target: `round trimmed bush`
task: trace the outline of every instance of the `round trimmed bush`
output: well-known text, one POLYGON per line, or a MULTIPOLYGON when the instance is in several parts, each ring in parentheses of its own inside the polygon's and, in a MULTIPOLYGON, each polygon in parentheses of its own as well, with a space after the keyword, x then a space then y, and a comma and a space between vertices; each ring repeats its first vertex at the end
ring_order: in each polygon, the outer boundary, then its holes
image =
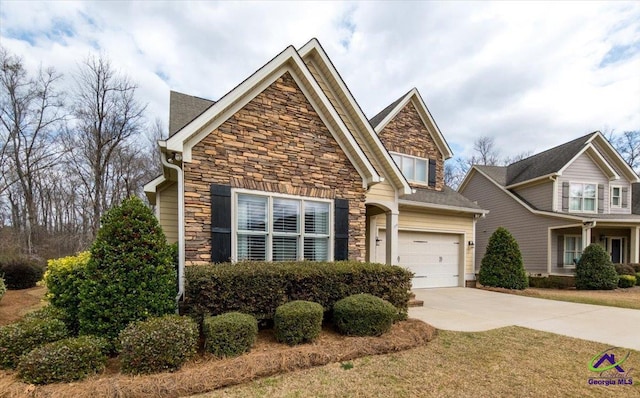
POLYGON ((631 265, 627 264, 614 264, 615 269, 618 275, 628 275, 635 276, 635 271, 633 267, 631 265))
POLYGON ((46 384, 58 382, 69 382, 83 379, 88 376, 96 373, 104 368, 107 360, 106 349, 108 342, 104 339, 93 336, 81 336, 73 338, 69 338, 46 344, 34 349, 21 357, 17 370, 19 378, 26 382, 34 384, 46 384))
POLYGON ((498 287, 510 289, 525 289, 528 285, 527 277, 518 243, 508 230, 500 226, 491 236, 488 243, 485 254, 481 261, 481 266, 478 279, 481 284, 487 286, 498 287))
POLYGON ((197 324, 190 318, 173 314, 149 319, 132 323, 125 328, 119 335, 120 348, 120 357, 123 373, 138 374, 178 370, 188 359, 195 355, 199 336, 197 324))
POLYGON ((6 286, 2 277, 0 277, 0 300, 1 300, 6 292, 6 286))
POLYGON ((619 278, 618 283, 618 287, 623 288, 628 288, 632 287, 636 285, 637 280, 635 276, 627 275, 620 275, 619 278))
POLYGON ((0 367, 5 368, 15 368, 18 364, 20 356, 43 344, 60 340, 68 337, 68 331, 65 324, 61 321, 56 319, 30 319, 0 327, 0 367))
POLYGON ((592 244, 585 248, 581 257, 576 266, 576 288, 580 290, 611 290, 616 288, 618 284, 618 277, 615 268, 610 259, 609 255, 602 246, 596 244, 592 244))
POLYGON ((38 281, 42 279, 44 271, 44 267, 38 260, 31 258, 21 256, 21 257, 8 258, 0 260, 0 275, 2 275, 7 289, 12 290, 20 290, 35 287, 38 281))
POLYGON ((322 329, 322 322, 324 311, 322 305, 309 301, 298 300, 286 303, 278 307, 275 312, 274 321, 275 337, 278 342, 294 345, 307 342, 312 342, 319 336, 322 329))
POLYGON ((233 357, 249 351, 256 341, 258 332, 258 322, 254 316, 237 312, 231 312, 211 317, 205 317, 203 323, 203 332, 205 339, 205 350, 213 354, 218 357, 233 357))
POLYGON ((347 335, 366 336, 378 336, 390 330, 397 313, 397 309, 389 302, 378 297, 368 294, 357 294, 345 298, 336 302, 333 308, 333 323, 339 333, 347 335))

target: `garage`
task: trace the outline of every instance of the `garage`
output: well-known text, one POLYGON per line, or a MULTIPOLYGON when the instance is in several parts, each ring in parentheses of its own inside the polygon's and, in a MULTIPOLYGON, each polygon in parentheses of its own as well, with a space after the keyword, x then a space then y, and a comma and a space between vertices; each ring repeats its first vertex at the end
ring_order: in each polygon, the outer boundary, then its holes
MULTIPOLYGON (((461 235, 455 234, 409 231, 398 231, 398 242, 399 264, 415 273, 413 281, 413 288, 450 287, 460 285, 461 253, 461 235)), ((385 229, 379 229, 376 244, 376 262, 385 263, 386 239, 386 233, 385 229)))

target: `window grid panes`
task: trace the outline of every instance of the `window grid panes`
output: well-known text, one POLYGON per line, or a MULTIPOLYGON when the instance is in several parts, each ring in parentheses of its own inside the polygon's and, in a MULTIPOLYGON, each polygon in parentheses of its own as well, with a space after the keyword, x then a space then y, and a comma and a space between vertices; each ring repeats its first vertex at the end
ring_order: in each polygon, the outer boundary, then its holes
POLYGON ((611 206, 614 207, 621 207, 621 188, 619 187, 612 187, 611 198, 611 206))
POLYGON ((596 212, 596 203, 597 199, 596 194, 596 184, 591 184, 571 183, 569 191, 569 200, 570 210, 573 211, 596 212))
POLYGON ((575 266, 580 257, 582 253, 582 240, 581 236, 565 236, 564 260, 564 264, 568 266, 575 266))
POLYGON ((407 180, 414 182, 427 183, 428 170, 428 163, 426 159, 405 155, 395 153, 391 153, 391 157, 400 169, 407 180))
POLYGON ((329 259, 330 223, 330 203, 303 199, 296 199, 248 194, 237 194, 237 230, 236 251, 238 260, 252 260, 291 261, 305 259, 316 261, 324 261, 329 259))

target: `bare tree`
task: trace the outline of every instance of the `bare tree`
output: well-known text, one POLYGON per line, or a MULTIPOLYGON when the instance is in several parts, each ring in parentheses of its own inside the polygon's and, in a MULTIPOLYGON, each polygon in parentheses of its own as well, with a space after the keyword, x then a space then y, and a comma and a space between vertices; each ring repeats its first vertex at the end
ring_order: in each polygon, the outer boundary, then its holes
MULTIPOLYGON (((0 47, 0 126, 1 132, 0 165, 2 169, 2 183, 0 193, 18 183, 19 190, 13 193, 21 196, 22 215, 16 219, 22 222, 19 226, 24 228, 27 254, 33 253, 33 230, 38 222, 37 183, 43 172, 55 165, 62 155, 62 150, 57 146, 55 138, 64 119, 62 96, 57 90, 55 86, 61 76, 51 68, 45 70, 41 68, 34 78, 29 77, 20 58, 11 55, 4 49, 0 47)), ((18 199, 14 196, 15 204, 18 199)))
POLYGON ((498 165, 499 161, 499 150, 495 148, 495 142, 493 137, 483 136, 477 139, 474 142, 473 150, 474 148, 475 153, 469 160, 470 165, 478 164, 479 165, 488 165, 493 166, 498 165))
POLYGON ((611 134, 607 137, 610 142, 631 168, 638 172, 640 171, 640 130, 634 131, 626 131, 617 136, 611 134))
POLYGON ((73 152, 69 162, 79 175, 90 199, 92 212, 91 233, 94 237, 100 225, 100 217, 105 209, 112 204, 108 194, 108 180, 118 177, 112 175, 113 163, 118 152, 140 133, 144 128, 143 114, 146 107, 139 102, 136 97, 137 86, 125 75, 117 72, 105 56, 89 56, 80 66, 75 78, 76 86, 74 106, 75 126, 66 139, 73 152))

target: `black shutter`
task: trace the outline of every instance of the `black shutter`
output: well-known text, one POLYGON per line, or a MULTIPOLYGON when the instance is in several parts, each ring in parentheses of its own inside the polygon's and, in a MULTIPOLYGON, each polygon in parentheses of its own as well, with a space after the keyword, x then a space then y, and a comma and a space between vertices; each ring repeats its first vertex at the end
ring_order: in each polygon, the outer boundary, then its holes
POLYGON ((597 197, 598 206, 598 213, 603 213, 604 211, 604 185, 602 184, 598 184, 597 189, 598 187, 598 194, 597 192, 598 198, 597 197))
POLYGON ((429 159, 428 164, 429 162, 428 172, 429 176, 428 177, 428 184, 431 188, 436 186, 436 160, 434 159, 429 159))
POLYGON ((621 204, 622 208, 628 208, 628 189, 627 187, 623 187, 621 190, 621 196, 622 196, 621 200, 621 204))
POLYGON ((348 247, 349 225, 349 204, 348 200, 342 199, 334 199, 334 218, 335 222, 334 233, 334 261, 347 260, 348 258, 348 247))
POLYGON ((562 211, 566 213, 569 209, 569 182, 563 182, 562 185, 562 211))
POLYGON ((563 235, 559 235, 557 241, 557 263, 558 267, 563 267, 564 265, 564 237, 563 235))
POLYGON ((212 184, 210 189, 211 195, 211 261, 214 263, 230 262, 231 254, 231 186, 212 184))

